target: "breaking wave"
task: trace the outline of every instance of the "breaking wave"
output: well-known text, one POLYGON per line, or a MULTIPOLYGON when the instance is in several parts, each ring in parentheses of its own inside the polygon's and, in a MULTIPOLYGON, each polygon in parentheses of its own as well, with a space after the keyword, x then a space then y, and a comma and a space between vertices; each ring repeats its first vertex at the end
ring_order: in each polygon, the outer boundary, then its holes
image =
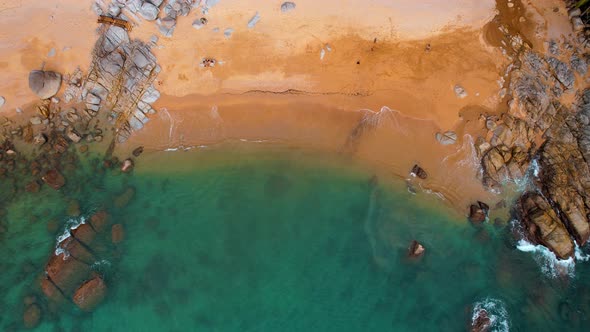
POLYGON ((86 219, 83 215, 78 218, 72 218, 67 220, 65 224, 63 232, 57 236, 56 241, 56 246, 54 252, 56 256, 63 254, 65 259, 69 256, 69 252, 65 249, 61 247, 61 244, 69 238, 71 237, 71 231, 77 229, 81 225, 86 223, 86 219))
POLYGON ((508 313, 503 302, 500 300, 492 298, 487 298, 483 300, 475 303, 473 310, 472 317, 472 323, 474 323, 479 313, 482 309, 486 311, 490 320, 490 326, 489 330, 499 332, 508 332, 510 329, 509 318, 508 313))

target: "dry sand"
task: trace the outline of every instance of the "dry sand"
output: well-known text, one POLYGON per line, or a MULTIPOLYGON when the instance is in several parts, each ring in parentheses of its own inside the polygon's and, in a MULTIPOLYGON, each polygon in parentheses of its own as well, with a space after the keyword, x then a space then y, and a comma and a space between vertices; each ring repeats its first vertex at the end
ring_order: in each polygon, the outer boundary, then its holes
MULTIPOLYGON (((187 17, 180 17, 173 38, 161 37, 154 51, 163 69, 157 80, 163 96, 155 105, 158 112, 143 130, 132 137, 121 149, 130 149, 141 144, 150 150, 218 143, 228 139, 256 141, 266 140, 352 154, 398 177, 405 177, 414 163, 419 163, 431 175, 422 185, 427 189, 442 193, 450 204, 461 210, 475 199, 490 201, 499 200, 482 189, 469 137, 463 134, 475 132, 483 126, 474 116, 463 119, 459 115, 495 111, 499 103, 500 78, 509 60, 486 40, 484 27, 496 14, 494 1, 488 0, 389 0, 299 0, 295 11, 281 14, 281 1, 252 1, 222 0, 207 13, 208 24, 197 31, 190 23, 204 15, 196 9, 187 17), (442 147, 434 138, 436 131, 455 130, 460 134, 458 144, 442 147), (365 113, 382 111, 381 116, 375 116, 361 135, 354 131, 365 113), (205 56, 219 61, 215 68, 203 68, 199 64, 205 56), (453 89, 458 83, 468 92, 467 98, 458 98, 453 89), (247 22, 257 11, 262 19, 252 28, 247 28, 247 22), (228 39, 223 32, 229 28, 234 30, 228 39)), ((91 1, 67 0, 45 2, 8 0, 0 2, 1 62, 5 78, 0 84, 0 94, 8 98, 2 112, 14 115, 14 108, 37 100, 27 87, 27 72, 42 67, 68 73, 78 66, 87 67, 96 31, 96 16, 91 10, 91 1), (53 47, 57 51, 54 57, 46 56, 53 47)), ((570 33, 565 10, 558 0, 525 1, 526 9, 522 14, 530 31, 526 31, 534 47, 543 49, 546 38, 570 33)), ((147 40, 157 32, 153 22, 138 21, 131 37, 147 40)))

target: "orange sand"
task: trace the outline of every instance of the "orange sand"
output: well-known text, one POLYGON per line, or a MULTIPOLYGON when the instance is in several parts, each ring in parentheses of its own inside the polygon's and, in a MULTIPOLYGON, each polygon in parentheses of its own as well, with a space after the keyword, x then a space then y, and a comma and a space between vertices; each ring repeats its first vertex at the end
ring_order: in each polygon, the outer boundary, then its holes
MULTIPOLYGON (((385 170, 395 177, 405 177, 414 163, 419 163, 430 174, 423 187, 443 194, 449 204, 461 210, 477 198, 491 202, 499 199, 484 191, 477 176, 477 166, 467 137, 463 139, 464 129, 472 133, 483 127, 477 120, 477 113, 498 108, 499 80, 509 60, 484 40, 483 27, 496 14, 492 0, 409 1, 405 0, 299 0, 293 13, 283 14, 279 10, 281 1, 252 1, 222 0, 206 15, 210 22, 198 31, 190 25, 203 14, 194 9, 188 17, 180 17, 173 38, 161 37, 154 51, 163 70, 158 77, 158 88, 164 95, 154 106, 158 112, 144 129, 118 148, 124 152, 140 144, 149 150, 217 143, 228 139, 257 141, 267 140, 351 154, 385 170), (360 135, 350 137, 366 110, 378 112, 384 107, 390 108, 360 135), (435 141, 434 133, 454 129, 459 133, 459 140, 456 145, 442 146, 435 141), (219 62, 213 69, 198 66, 203 57, 214 58, 219 62), (462 84, 469 96, 458 99, 453 90, 454 84, 462 84), (247 21, 258 11, 262 19, 253 29, 247 29, 247 21), (223 31, 227 28, 235 29, 230 38, 224 38, 223 31), (461 120, 460 113, 470 117, 461 120), (320 60, 322 47, 326 53, 320 60)), ((87 67, 95 37, 96 18, 90 9, 92 1, 64 0, 42 4, 31 1, 6 0, 0 6, 2 40, 0 50, 5 77, 0 86, 0 94, 8 98, 2 112, 14 115, 14 108, 36 100, 27 87, 27 73, 45 63, 45 68, 70 73, 76 66, 87 67), (47 54, 53 46, 58 54, 48 59, 47 54), (65 45, 73 48, 63 52, 65 45)), ((572 29, 563 24, 564 7, 558 0, 526 1, 526 20, 540 24, 528 33, 535 47, 540 49, 547 36, 567 35, 572 29), (556 5, 561 9, 557 14, 551 11, 556 5)), ((156 33, 155 23, 138 20, 131 37, 146 40, 156 33)))

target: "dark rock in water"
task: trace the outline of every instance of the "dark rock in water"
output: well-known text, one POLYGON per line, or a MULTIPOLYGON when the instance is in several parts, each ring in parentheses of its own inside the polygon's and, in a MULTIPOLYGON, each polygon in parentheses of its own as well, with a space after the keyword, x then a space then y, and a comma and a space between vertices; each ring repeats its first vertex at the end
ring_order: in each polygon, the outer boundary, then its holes
POLYGON ((120 195, 114 198, 114 205, 118 208, 122 208, 128 205, 129 203, 133 198, 135 194, 135 190, 133 187, 129 187, 120 195))
POLYGON ((38 96, 42 99, 46 99, 50 98, 56 94, 59 90, 61 85, 62 79, 61 75, 55 72, 49 71, 34 70, 30 72, 29 77, 29 86, 32 91, 38 96))
POLYGON ((29 124, 23 127, 22 137, 23 139, 26 143, 30 143, 33 142, 33 135, 34 133, 31 124, 29 124))
POLYGON ((59 230, 59 226, 60 226, 58 221, 54 219, 55 220, 52 220, 48 221, 46 226, 47 230, 50 234, 54 234, 59 230))
POLYGON ((122 168, 121 166, 121 171, 125 172, 125 173, 129 172, 133 169, 134 165, 133 160, 129 159, 126 159, 123 163, 122 168))
POLYGON ((429 176, 428 175, 424 169, 422 169, 419 165, 415 164, 412 169, 411 172, 411 173, 421 179, 425 179, 429 176))
POLYGON ((138 157, 143 153, 144 149, 144 147, 142 146, 139 147, 133 150, 132 154, 136 157, 138 157))
POLYGON ((42 178, 44 182, 54 189, 57 190, 64 186, 65 184, 65 178, 56 170, 55 169, 48 171, 42 178))
POLYGON ((42 315, 42 313, 41 309, 38 305, 33 303, 33 304, 28 305, 28 306, 25 310, 23 315, 23 319, 24 327, 28 329, 32 329, 36 327, 39 323, 41 319, 42 315))
POLYGON ((469 220, 474 223, 481 223, 485 221, 488 215, 489 210, 489 206, 486 204, 482 202, 478 201, 477 204, 471 204, 470 209, 469 220))
POLYGON ((57 289, 57 292, 49 287, 42 283, 43 290, 49 300, 59 300, 59 295, 63 294, 67 295, 71 295, 82 282, 90 277, 92 271, 89 266, 71 257, 65 258, 63 254, 62 254, 52 256, 52 257, 46 266, 46 273, 50 283, 54 285, 57 289))
POLYGON ((488 315, 487 311, 484 309, 480 309, 475 315, 474 319, 472 321, 470 331, 473 332, 486 332, 490 331, 491 325, 491 320, 488 315))
POLYGON ((118 244, 122 242, 124 240, 125 236, 125 231, 123 225, 119 224, 114 224, 111 229, 111 233, 112 243, 114 244, 118 244))
POLYGON ((529 238, 534 242, 542 244, 551 250, 561 259, 566 259, 573 256, 574 252, 574 244, 567 230, 546 198, 537 193, 528 192, 521 196, 519 204, 521 218, 528 232, 529 238))
POLYGON ((75 293, 73 297, 73 301, 80 309, 84 311, 89 312, 93 311, 104 299, 107 291, 107 287, 102 278, 97 276, 81 285, 75 293))
POLYGON ((418 257, 424 254, 425 249, 418 241, 414 240, 413 240, 408 249, 409 256, 412 257, 418 257))

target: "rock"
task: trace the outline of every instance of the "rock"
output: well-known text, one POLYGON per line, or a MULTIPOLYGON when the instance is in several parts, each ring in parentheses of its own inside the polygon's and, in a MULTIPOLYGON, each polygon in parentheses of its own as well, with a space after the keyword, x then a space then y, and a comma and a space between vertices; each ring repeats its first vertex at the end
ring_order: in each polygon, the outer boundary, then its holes
POLYGON ((411 175, 416 176, 421 179, 426 179, 428 176, 425 170, 420 167, 419 165, 415 164, 412 169, 411 171, 411 175))
POLYGON ((575 79, 574 75, 570 68, 563 62, 553 57, 550 57, 547 62, 556 75, 558 80, 564 85, 567 90, 573 88, 574 83, 575 79))
POLYGON ((575 7, 568 10, 568 17, 571 18, 577 16, 581 16, 582 13, 580 8, 575 8, 575 7))
POLYGON ((486 332, 490 331, 491 324, 491 320, 488 315, 487 311, 484 309, 480 309, 479 311, 475 313, 473 317, 470 331, 473 332, 486 332))
POLYGON ((200 29, 208 23, 207 19, 203 17, 203 18, 198 19, 194 21, 193 21, 192 25, 195 29, 199 30, 200 29))
POLYGON ((114 224, 111 229, 111 233, 112 243, 114 244, 118 244, 122 242, 124 240, 125 236, 125 231, 123 225, 119 224, 114 224))
POLYGON ((424 254, 425 249, 418 241, 414 240, 413 240, 408 249, 408 253, 410 257, 418 257, 424 254))
POLYGON ((486 204, 482 202, 478 201, 477 204, 472 204, 470 207, 469 220, 473 223, 481 223, 485 221, 488 215, 489 210, 489 206, 486 204))
MULTIPOLYGON (((45 268, 47 276, 52 284, 64 295, 69 296, 76 290, 80 283, 89 278, 92 272, 88 265, 71 257, 65 258, 63 254, 61 254, 52 256, 45 268)), ((49 299, 55 300, 59 300, 64 296, 56 296, 59 294, 54 294, 55 290, 51 287, 43 286, 44 292, 49 299)))
POLYGON ((79 147, 79 151, 82 153, 86 153, 87 152, 89 148, 88 145, 84 145, 86 144, 82 145, 79 147))
POLYGON ((34 138, 33 135, 34 134, 32 126, 30 124, 23 127, 23 131, 22 135, 23 139, 26 143, 32 143, 34 138))
POLYGON ((148 2, 144 2, 139 10, 139 14, 144 18, 149 21, 153 21, 154 20, 158 17, 159 11, 158 7, 148 2))
POLYGON ((282 13, 286 13, 291 11, 295 9, 296 8, 296 4, 293 2, 284 2, 281 6, 281 11, 282 13))
POLYGON ((147 0, 155 6, 158 7, 162 4, 164 0, 147 0))
POLYGON ((38 96, 42 99, 46 99, 50 98, 56 94, 59 90, 61 85, 62 80, 62 76, 58 73, 50 71, 35 70, 30 72, 29 77, 29 86, 32 91, 38 96))
POLYGON ((133 61, 136 66, 140 68, 143 68, 147 66, 150 62, 146 56, 142 53, 138 51, 133 53, 133 61))
POLYGON ((128 205, 130 201, 134 198, 135 193, 135 189, 132 187, 128 187, 123 193, 115 197, 114 202, 115 207, 120 208, 122 208, 128 205))
POLYGON ((545 246, 554 252, 559 259, 566 259, 572 257, 574 253, 574 244, 568 232, 547 200, 542 196, 537 193, 531 192, 527 192, 519 199, 519 206, 521 218, 528 232, 530 239, 545 246))
POLYGON ((73 142, 76 143, 80 142, 81 138, 75 131, 71 130, 69 130, 67 134, 68 138, 73 142))
POLYGON ((453 86, 455 87, 453 88, 455 93, 458 98, 464 98, 468 96, 467 92, 465 90, 462 86, 457 84, 457 85, 453 86))
POLYGON ((94 230, 98 233, 104 231, 107 226, 109 220, 109 216, 106 211, 103 210, 98 212, 91 216, 89 223, 94 230))
POLYGON ((136 157, 138 157, 142 154, 144 150, 143 146, 141 146, 133 150, 132 154, 136 157))
POLYGON ((2 96, 0 96, 0 107, 1 109, 4 105, 6 101, 6 99, 2 96))
POLYGON ((121 12, 121 8, 120 7, 113 4, 111 4, 108 8, 108 14, 113 17, 117 17, 121 12))
POLYGON ((438 142, 443 145, 451 145, 456 143, 457 139, 457 135, 455 132, 451 131, 447 131, 443 133, 436 133, 435 137, 438 142))
POLYGON ((133 160, 129 159, 126 159, 123 163, 122 168, 121 166, 121 171, 125 172, 125 173, 129 172, 133 169, 134 165, 133 160))
POLYGON ((576 17, 572 17, 571 20, 573 27, 574 31, 579 32, 577 31, 581 31, 584 29, 585 25, 581 17, 577 16, 576 17))
POLYGON ((86 103, 95 105, 99 105, 101 102, 101 98, 91 93, 88 93, 85 99, 86 103))
POLYGON ((40 125, 42 122, 41 118, 36 116, 35 117, 31 117, 30 119, 30 123, 33 125, 40 125))
POLYGON ((160 32, 163 36, 170 37, 173 35, 176 25, 176 19, 169 16, 168 16, 163 19, 157 21, 157 25, 160 32))
POLYGON ((84 311, 89 312, 93 311, 104 299, 107 291, 107 287, 102 278, 97 276, 81 285, 78 289, 73 296, 73 301, 80 309, 84 311))
POLYGON ((42 313, 41 309, 38 304, 33 303, 29 305, 28 305, 24 312, 23 317, 23 319, 24 327, 28 329, 32 329, 36 327, 39 323, 41 321, 42 313))
POLYGON ((253 28, 259 21, 261 17, 260 16, 258 12, 256 12, 256 14, 249 20, 247 25, 249 29, 250 28, 253 28))
POLYGON ((42 178, 44 182, 54 189, 57 190, 64 186, 65 184, 65 179, 57 170, 53 169, 47 172, 42 178))

